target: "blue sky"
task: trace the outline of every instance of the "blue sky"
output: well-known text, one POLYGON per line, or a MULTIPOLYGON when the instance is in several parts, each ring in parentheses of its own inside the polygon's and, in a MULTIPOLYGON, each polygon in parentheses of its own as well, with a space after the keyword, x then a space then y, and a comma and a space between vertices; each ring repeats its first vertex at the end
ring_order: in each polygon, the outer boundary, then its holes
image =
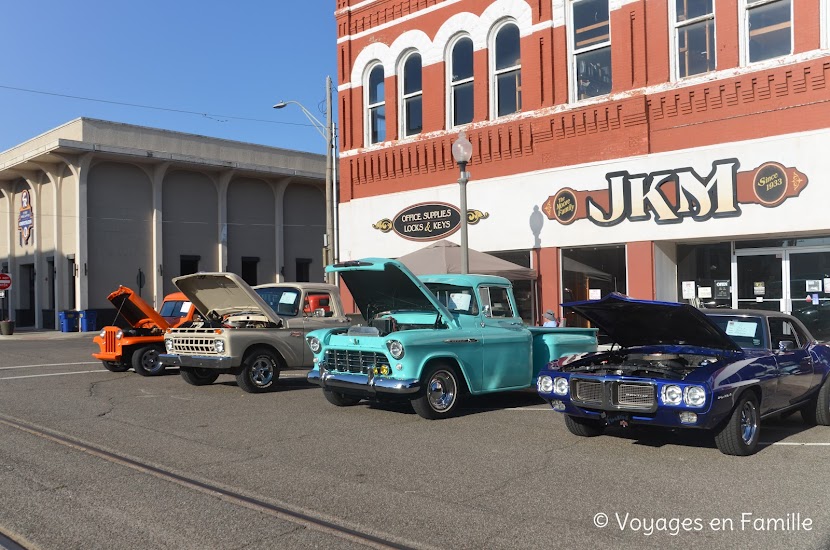
POLYGON ((295 104, 276 111, 271 106, 281 100, 296 100, 324 122, 325 76, 330 75, 336 88, 336 51, 335 0, 239 0, 235 2, 208 0, 0 0, 5 51, 0 62, 0 152, 80 116, 325 154, 325 141, 295 104), (20 91, 13 88, 170 109, 166 111, 20 91), (200 115, 172 111, 192 111, 200 115))

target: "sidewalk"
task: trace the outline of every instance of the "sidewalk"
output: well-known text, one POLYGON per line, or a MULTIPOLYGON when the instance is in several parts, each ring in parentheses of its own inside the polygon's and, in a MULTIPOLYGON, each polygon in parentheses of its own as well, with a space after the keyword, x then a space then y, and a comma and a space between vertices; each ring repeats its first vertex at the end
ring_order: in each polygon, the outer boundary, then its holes
POLYGON ((15 340, 46 340, 71 339, 87 337, 91 340, 100 331, 80 332, 61 332, 60 330, 46 329, 41 329, 29 327, 16 327, 12 335, 0 335, 0 346, 4 341, 15 340))

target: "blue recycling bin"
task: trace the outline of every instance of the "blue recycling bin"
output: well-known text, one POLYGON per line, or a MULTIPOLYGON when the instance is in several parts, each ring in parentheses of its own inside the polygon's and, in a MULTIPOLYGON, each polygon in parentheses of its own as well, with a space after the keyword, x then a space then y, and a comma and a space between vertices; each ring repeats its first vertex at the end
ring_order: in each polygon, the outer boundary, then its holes
POLYGON ((97 311, 93 310, 83 310, 79 312, 80 327, 80 331, 85 332, 96 331, 97 311))
POLYGON ((64 310, 59 312, 59 323, 61 332, 73 332, 78 331, 78 312, 73 310, 64 310))

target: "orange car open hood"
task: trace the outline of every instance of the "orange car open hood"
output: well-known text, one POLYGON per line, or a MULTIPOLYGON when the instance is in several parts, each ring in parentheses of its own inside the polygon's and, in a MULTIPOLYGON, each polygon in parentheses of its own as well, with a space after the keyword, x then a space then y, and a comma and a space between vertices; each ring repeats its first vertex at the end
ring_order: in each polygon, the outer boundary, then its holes
POLYGON ((153 324, 162 330, 165 330, 170 327, 169 323, 162 317, 146 302, 131 289, 123 286, 118 286, 120 287, 109 295, 108 299, 118 311, 118 315, 133 327, 142 326, 146 328, 151 328, 153 324))

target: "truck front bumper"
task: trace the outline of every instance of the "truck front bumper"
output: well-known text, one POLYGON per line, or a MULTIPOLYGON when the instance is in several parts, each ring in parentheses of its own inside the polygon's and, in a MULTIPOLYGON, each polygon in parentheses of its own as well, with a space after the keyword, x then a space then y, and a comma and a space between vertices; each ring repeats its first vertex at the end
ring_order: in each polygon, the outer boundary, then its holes
POLYGON ((312 370, 307 374, 307 380, 326 389, 336 391, 343 391, 353 394, 358 394, 371 397, 379 394, 386 395, 411 395, 421 390, 421 382, 416 379, 397 379, 361 374, 343 373, 326 371, 312 370))
POLYGON ((166 354, 159 354, 159 362, 166 366, 185 367, 189 367, 226 370, 231 368, 233 361, 231 356, 210 356, 188 355, 166 354))

